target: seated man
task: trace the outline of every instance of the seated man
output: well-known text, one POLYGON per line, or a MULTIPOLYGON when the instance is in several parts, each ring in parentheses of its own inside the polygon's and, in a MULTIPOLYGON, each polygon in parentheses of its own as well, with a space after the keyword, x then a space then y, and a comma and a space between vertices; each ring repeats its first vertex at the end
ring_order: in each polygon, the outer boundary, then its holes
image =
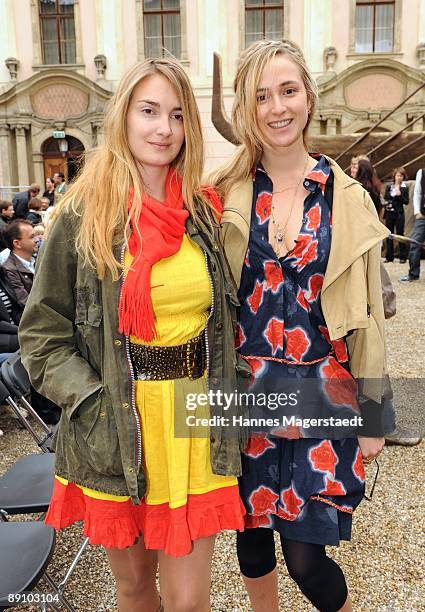
POLYGON ((37 197, 40 192, 40 186, 34 182, 27 191, 17 193, 13 198, 12 202, 14 207, 15 213, 15 218, 25 218, 26 214, 28 211, 28 205, 30 198, 37 197))
POLYGON ((4 234, 4 236, 7 246, 10 250, 10 254, 3 266, 10 285, 14 291, 19 304, 25 306, 30 291, 33 283, 34 269, 33 256, 37 249, 34 229, 31 223, 25 220, 18 219, 11 222, 4 234))

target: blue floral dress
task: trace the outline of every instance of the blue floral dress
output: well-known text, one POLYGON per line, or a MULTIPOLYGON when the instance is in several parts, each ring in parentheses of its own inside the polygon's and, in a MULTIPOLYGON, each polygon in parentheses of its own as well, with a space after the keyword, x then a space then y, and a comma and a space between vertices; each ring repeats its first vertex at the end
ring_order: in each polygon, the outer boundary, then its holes
MULTIPOLYGON (((304 178, 304 188, 310 192, 305 199, 302 226, 294 249, 279 259, 269 242, 268 233, 273 186, 262 166, 258 164, 254 174, 254 192, 249 243, 243 268, 239 293, 240 311, 237 340, 238 352, 247 358, 256 381, 264 377, 315 378, 350 377, 345 339, 330 341, 320 302, 321 290, 330 250, 332 225, 330 208, 325 196, 325 186, 331 172, 327 159, 319 155, 316 167, 304 178), (291 363, 276 361, 272 359, 283 359, 291 363)), ((246 528, 263 527, 275 529, 285 538, 323 545, 337 545, 341 539, 349 540, 351 536, 352 513, 363 498, 365 477, 361 454, 355 437, 338 440, 311 438, 289 439, 266 434, 252 435, 243 455, 243 473, 239 482, 241 496, 247 510, 246 528)))

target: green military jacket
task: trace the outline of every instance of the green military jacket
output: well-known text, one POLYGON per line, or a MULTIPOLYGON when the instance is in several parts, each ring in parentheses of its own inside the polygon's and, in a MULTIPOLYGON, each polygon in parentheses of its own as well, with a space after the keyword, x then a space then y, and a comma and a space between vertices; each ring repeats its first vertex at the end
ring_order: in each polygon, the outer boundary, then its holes
MULTIPOLYGON (((75 246, 75 237, 80 217, 64 211, 56 221, 39 254, 34 284, 21 321, 19 332, 23 363, 35 388, 62 408, 62 414, 55 441, 56 473, 72 482, 114 495, 130 495, 134 503, 139 503, 146 490, 140 420, 135 403, 134 386, 128 339, 118 331, 118 309, 121 281, 113 281, 109 275, 100 281, 93 269, 85 265, 75 246)), ((199 221, 195 224, 189 217, 186 228, 188 234, 205 252, 213 292, 213 309, 207 325, 209 367, 208 378, 209 389, 218 390, 225 380, 230 389, 236 386, 238 376, 249 377, 249 369, 234 350, 237 296, 223 253, 216 239, 216 227, 199 221)), ((214 474, 238 476, 241 472, 240 451, 247 440, 242 431, 227 437, 219 426, 211 429, 211 463, 214 474)), ((215 407, 214 414, 221 414, 215 407)))

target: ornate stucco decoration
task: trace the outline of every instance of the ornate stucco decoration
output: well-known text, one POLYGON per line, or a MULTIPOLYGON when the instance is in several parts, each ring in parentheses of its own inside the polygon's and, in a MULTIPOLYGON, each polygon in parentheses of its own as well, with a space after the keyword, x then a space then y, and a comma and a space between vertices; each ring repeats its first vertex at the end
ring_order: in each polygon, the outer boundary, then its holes
POLYGON ((419 64, 419 68, 423 70, 425 70, 425 42, 423 42, 418 44, 416 48, 416 52, 419 64))
POLYGON ((107 60, 106 56, 102 54, 99 54, 94 57, 94 62, 96 67, 97 73, 97 78, 100 79, 104 79, 106 70, 107 68, 107 60))
POLYGON ((324 49, 324 59, 325 71, 328 72, 334 72, 335 70, 335 65, 337 58, 337 50, 334 46, 329 46, 324 49))
POLYGON ((9 72, 11 80, 13 81, 17 80, 18 69, 19 67, 20 61, 16 58, 10 57, 5 60, 5 64, 9 72))
POLYGON ((53 83, 44 86, 31 95, 31 101, 33 110, 36 116, 42 119, 46 119, 65 120, 69 118, 81 116, 88 111, 89 99, 88 93, 72 85, 64 83, 53 83))

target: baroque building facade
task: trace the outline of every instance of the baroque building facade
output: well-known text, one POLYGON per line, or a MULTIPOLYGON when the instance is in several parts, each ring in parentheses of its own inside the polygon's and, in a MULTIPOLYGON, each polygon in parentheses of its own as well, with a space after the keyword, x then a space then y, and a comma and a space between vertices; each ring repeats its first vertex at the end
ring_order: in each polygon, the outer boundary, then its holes
MULTIPOLYGON (((0 185, 3 189, 27 185, 34 181, 42 184, 54 171, 63 171, 70 180, 76 171, 79 157, 102 141, 104 112, 122 74, 136 62, 148 56, 171 53, 180 59, 191 77, 201 113, 206 145, 206 168, 215 167, 231 154, 233 147, 214 128, 211 118, 214 51, 221 55, 224 107, 230 112, 232 101, 232 85, 238 54, 250 42, 259 38, 290 38, 301 46, 319 85, 320 100, 311 128, 311 137, 314 145, 331 154, 341 152, 348 143, 382 119, 423 83, 425 78, 425 0, 0 0, 0 185)), ((425 131, 425 87, 409 99, 379 127, 380 134, 404 129, 408 138, 415 138, 425 131)))

